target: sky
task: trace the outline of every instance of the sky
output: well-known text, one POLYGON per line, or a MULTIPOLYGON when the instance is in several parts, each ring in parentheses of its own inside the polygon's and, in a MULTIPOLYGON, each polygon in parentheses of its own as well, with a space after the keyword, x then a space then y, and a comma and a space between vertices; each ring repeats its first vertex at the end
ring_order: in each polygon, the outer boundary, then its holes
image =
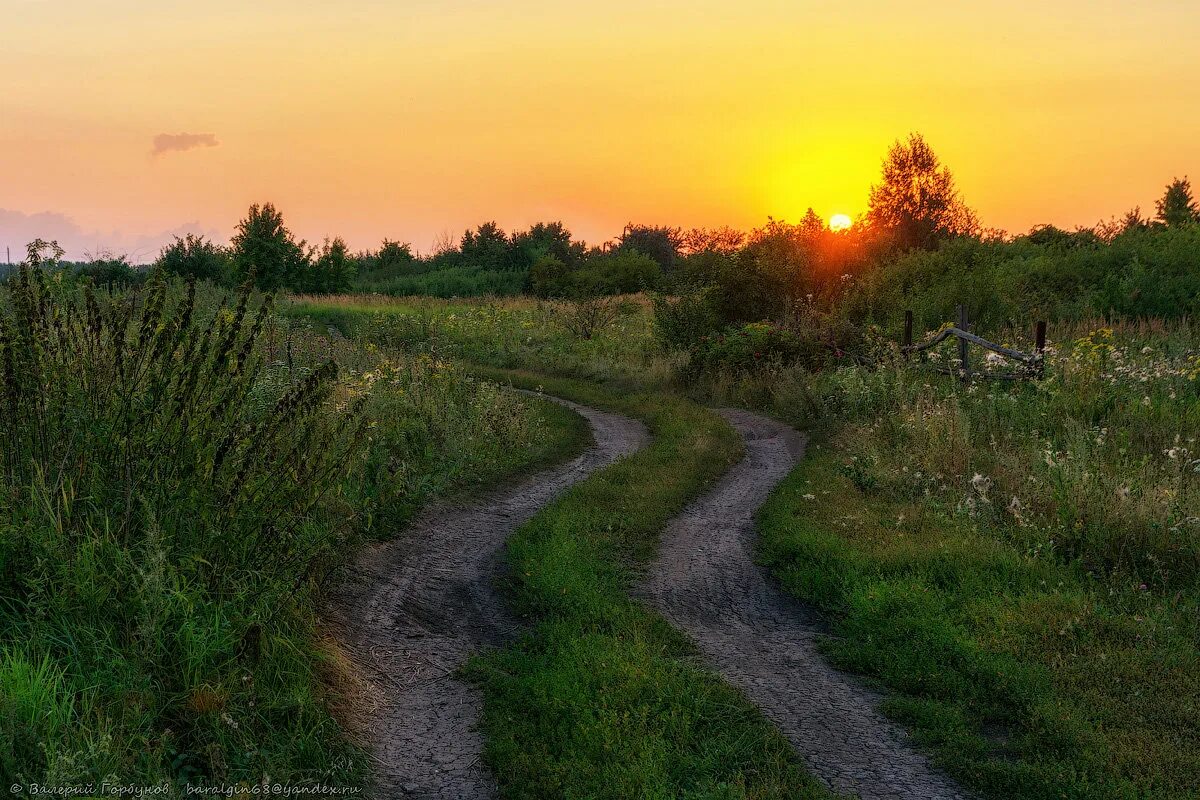
POLYGON ((1200 173, 1200 4, 1190 0, 1015 0, 937 1, 616 0, 565 3, 536 0, 255 0, 0 0, 0 256, 35 236, 59 239, 73 256, 110 249, 144 262, 172 235, 191 230, 226 241, 251 202, 274 202, 298 237, 343 236, 354 249, 371 247, 387 236, 428 252, 437 236, 493 219, 508 230, 559 218, 579 237, 596 244, 618 235, 626 222, 752 228, 771 216, 796 222, 810 205, 821 215, 860 214, 890 142, 919 130, 953 171, 963 196, 987 225, 1021 233, 1036 224, 1090 225, 1138 205, 1149 211, 1171 177, 1200 173))

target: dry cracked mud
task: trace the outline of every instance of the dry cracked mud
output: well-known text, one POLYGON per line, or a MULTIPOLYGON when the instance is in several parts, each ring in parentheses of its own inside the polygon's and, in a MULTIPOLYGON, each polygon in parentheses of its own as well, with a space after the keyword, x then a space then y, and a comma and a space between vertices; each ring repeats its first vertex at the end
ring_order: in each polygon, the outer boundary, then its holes
POLYGON ((803 457, 805 437, 784 424, 740 410, 721 411, 745 441, 746 457, 671 523, 663 537, 660 553, 642 588, 642 595, 696 644, 706 662, 758 706, 791 743, 814 773, 832 790, 868 800, 899 799, 946 800, 968 796, 905 741, 906 734, 878 712, 879 696, 854 678, 831 668, 816 650, 823 628, 819 615, 782 591, 755 561, 754 514, 774 488, 803 457))
POLYGON ((375 704, 358 730, 371 746, 375 773, 374 796, 470 799, 496 796, 495 781, 482 761, 483 739, 477 728, 481 703, 480 691, 455 679, 456 670, 479 648, 503 643, 520 624, 506 609, 494 586, 503 569, 502 549, 508 536, 560 493, 595 470, 639 449, 649 440, 641 422, 559 400, 588 420, 595 443, 573 461, 540 472, 514 486, 454 504, 440 504, 425 511, 396 539, 367 548, 356 561, 345 581, 331 599, 327 617, 352 659, 376 690, 375 704))

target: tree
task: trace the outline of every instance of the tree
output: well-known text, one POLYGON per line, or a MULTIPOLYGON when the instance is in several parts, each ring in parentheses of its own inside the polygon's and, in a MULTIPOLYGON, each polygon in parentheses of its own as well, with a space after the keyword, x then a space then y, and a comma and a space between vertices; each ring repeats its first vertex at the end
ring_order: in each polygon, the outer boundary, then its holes
POLYGON ((1156 204, 1157 211, 1156 218, 1157 224, 1170 227, 1193 223, 1200 221, 1200 212, 1193 196, 1188 177, 1181 179, 1174 179, 1166 188, 1163 196, 1156 204))
POLYGON ((664 226, 637 225, 630 222, 625 228, 618 242, 618 249, 624 251, 634 250, 652 258, 658 263, 664 272, 672 272, 679 256, 682 239, 680 229, 664 226))
POLYGON ((314 294, 333 294, 349 290, 356 273, 356 266, 344 241, 339 237, 330 241, 327 237, 319 251, 314 252, 315 258, 309 258, 310 263, 299 273, 293 283, 293 288, 302 292, 314 294))
POLYGON ((307 265, 307 257, 303 241, 297 244, 289 230, 285 227, 281 213, 269 202, 262 205, 255 204, 250 207, 246 218, 239 222, 237 231, 231 243, 231 258, 235 277, 240 282, 253 273, 257 287, 270 291, 293 286, 307 265))
POLYGON ((889 231, 901 247, 929 248, 945 238, 978 233, 979 225, 976 215, 960 198, 949 170, 941 164, 932 149, 920 134, 913 133, 906 142, 896 140, 883 163, 881 183, 870 188, 867 220, 872 226, 889 231))
POLYGON ((229 278, 230 258, 225 249, 201 236, 197 236, 190 233, 183 238, 175 237, 174 242, 161 250, 157 263, 167 272, 183 277, 193 277, 198 280, 220 282, 229 278))
POLYGON ((724 255, 731 255, 739 249, 747 238, 745 233, 727 226, 714 229, 694 228, 680 234, 680 252, 688 256, 693 256, 704 253, 716 253, 724 255))
POLYGON ((490 270, 495 271, 507 269, 512 265, 509 256, 509 242, 507 234, 493 221, 480 224, 475 232, 468 230, 464 232, 459 249, 462 261, 465 265, 482 270, 490 270))
POLYGON ((575 265, 581 260, 585 251, 585 245, 581 242, 573 241, 571 233, 560 220, 548 223, 538 223, 532 226, 526 231, 512 234, 510 246, 510 263, 514 268, 521 269, 529 268, 543 256, 552 256, 567 265, 575 265))
POLYGON ((1122 233, 1145 229, 1149 227, 1150 221, 1142 217, 1140 206, 1136 206, 1128 211, 1127 211, 1118 223, 1118 232, 1122 233))
POLYGON ((384 239, 379 250, 375 255, 376 268, 383 272, 394 273, 399 273, 411 267, 415 263, 416 258, 412 251, 411 244, 398 242, 384 239))

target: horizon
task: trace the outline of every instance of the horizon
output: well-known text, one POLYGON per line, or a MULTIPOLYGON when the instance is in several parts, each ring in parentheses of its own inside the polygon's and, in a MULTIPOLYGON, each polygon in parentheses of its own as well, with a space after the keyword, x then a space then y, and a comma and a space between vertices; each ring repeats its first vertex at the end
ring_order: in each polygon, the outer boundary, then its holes
POLYGON ((58 239, 72 257, 104 249, 144 263, 174 236, 191 231, 225 243, 251 203, 273 202, 298 238, 343 237, 354 251, 372 248, 388 237, 428 253, 436 239, 493 219, 507 231, 561 219, 577 238, 597 244, 616 236, 627 222, 750 230, 772 217, 796 222, 810 205, 826 220, 837 213, 859 218, 889 144, 917 130, 926 136, 985 225, 1017 235, 1043 223, 1070 230, 1119 216, 1135 206, 1150 211, 1163 186, 1200 166, 1200 85, 1177 77, 1195 70, 1200 9, 1162 0, 1133 8, 1107 1, 1103 15, 1081 0, 1048 8, 990 2, 967 9, 933 0, 902 12, 876 0, 849 9, 827 1, 796 4, 759 0, 732 10, 715 3, 563 9, 533 0, 503 5, 360 2, 349 8, 271 0, 250 8, 219 0, 202 7, 171 1, 149 9, 131 1, 48 3, 23 0, 10 12, 10 45, 0 56, 5 74, 36 73, 5 89, 10 101, 0 133, 0 243, 18 258, 31 238, 58 239))

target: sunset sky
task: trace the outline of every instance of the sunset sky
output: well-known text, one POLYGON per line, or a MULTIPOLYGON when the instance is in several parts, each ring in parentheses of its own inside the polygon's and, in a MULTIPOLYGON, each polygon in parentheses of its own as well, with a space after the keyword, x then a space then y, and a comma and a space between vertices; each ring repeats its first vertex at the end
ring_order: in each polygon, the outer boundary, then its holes
POLYGON ((427 251, 437 235, 493 218, 507 229, 558 218, 590 243, 612 238, 627 221, 680 225, 758 226, 770 215, 796 221, 811 204, 821 215, 860 213, 889 143, 920 130, 954 172, 964 196, 987 225, 1022 232, 1034 224, 1089 225, 1139 204, 1146 211, 1173 175, 1200 177, 1200 4, 1190 0, 986 0, 974 2, 613 0, 601 3, 423 0, 200 0, 0 0, 4 20, 0 62, 0 244, 18 252, 33 234, 62 240, 72 253, 106 246, 145 261, 173 231, 200 230, 225 241, 250 202, 273 201, 299 237, 344 236, 354 248, 373 246, 386 235, 427 251))

